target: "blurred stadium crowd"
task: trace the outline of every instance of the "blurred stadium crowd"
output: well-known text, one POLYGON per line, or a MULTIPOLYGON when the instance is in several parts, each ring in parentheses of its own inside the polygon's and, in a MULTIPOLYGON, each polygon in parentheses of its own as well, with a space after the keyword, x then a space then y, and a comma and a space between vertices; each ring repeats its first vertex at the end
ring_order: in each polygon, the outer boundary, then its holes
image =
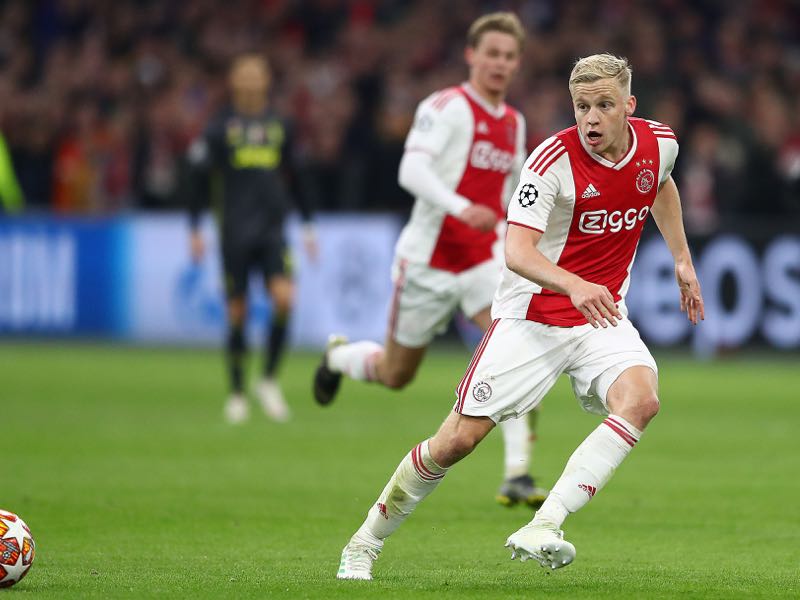
POLYGON ((548 135, 573 123, 565 80, 576 57, 607 50, 630 57, 634 69, 633 90, 639 101, 638 114, 671 124, 683 147, 676 172, 690 233, 704 233, 724 228, 729 219, 774 219, 800 215, 800 6, 791 0, 740 1, 710 0, 519 0, 515 1, 415 0, 114 0, 0 0, 0 130, 6 138, 28 209, 102 215, 128 209, 173 209, 182 207, 180 184, 186 147, 225 98, 226 64, 238 52, 260 50, 268 55, 274 68, 273 104, 296 123, 299 178, 321 210, 407 209, 411 203, 395 182, 397 166, 416 103, 435 89, 461 81, 467 76, 463 62, 464 32, 475 17, 490 10, 511 9, 519 14, 530 34, 521 70, 509 100, 523 110, 528 122, 529 150, 548 135))

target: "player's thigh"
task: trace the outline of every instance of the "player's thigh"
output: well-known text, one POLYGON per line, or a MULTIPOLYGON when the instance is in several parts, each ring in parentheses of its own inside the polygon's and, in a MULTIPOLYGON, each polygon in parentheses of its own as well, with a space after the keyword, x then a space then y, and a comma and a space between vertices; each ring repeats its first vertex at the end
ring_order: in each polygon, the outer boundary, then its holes
POLYGON ((535 408, 553 385, 568 363, 571 348, 569 330, 518 319, 500 319, 492 322, 478 346, 456 391, 457 400, 453 410, 457 413, 476 417, 489 417, 495 422, 523 415, 535 408))
POLYGON ((290 253, 280 232, 275 232, 264 239, 260 245, 258 256, 258 261, 266 287, 275 308, 280 313, 287 313, 291 308, 294 298, 294 286, 292 280, 292 263, 290 253))
POLYGON ((485 330, 491 322, 490 311, 495 292, 499 284, 501 272, 501 266, 496 260, 491 259, 457 275, 460 298, 460 308, 465 315, 485 330), (486 317, 490 318, 486 322, 486 317))
POLYGON ((388 338, 407 348, 418 348, 427 347, 434 337, 444 331, 458 304, 459 299, 454 274, 401 260, 396 260, 393 269, 394 292, 391 305, 388 323, 388 338))
POLYGON ((594 329, 588 324, 576 329, 576 348, 567 371, 570 377, 574 393, 582 407, 588 412, 603 415, 609 414, 608 393, 612 385, 631 367, 644 367, 652 373, 653 380, 657 381, 658 368, 654 359, 631 322, 626 318, 619 321, 618 326, 594 329))
POLYGON ((248 286, 248 278, 252 249, 248 244, 228 240, 224 240, 222 251, 224 284, 226 297, 229 301, 233 299, 242 298, 246 297, 248 286))
POLYGON ((294 294, 295 290, 293 281, 287 275, 281 274, 277 274, 270 277, 266 282, 267 291, 272 301, 276 311, 284 314, 290 311, 294 301, 294 294))

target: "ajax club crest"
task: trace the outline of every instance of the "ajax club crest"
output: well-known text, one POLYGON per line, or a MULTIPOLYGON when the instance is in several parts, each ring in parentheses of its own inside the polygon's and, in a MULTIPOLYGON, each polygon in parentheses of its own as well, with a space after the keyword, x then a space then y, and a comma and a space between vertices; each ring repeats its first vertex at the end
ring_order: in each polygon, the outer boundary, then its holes
POLYGON ((639 192, 643 194, 646 194, 651 191, 655 183, 655 173, 645 165, 653 165, 653 160, 644 160, 640 162, 638 160, 636 164, 637 167, 644 166, 638 173, 636 177, 636 187, 639 192))
POLYGON ((489 384, 484 381, 480 381, 473 387, 472 394, 476 401, 482 403, 487 401, 491 398, 492 394, 492 389, 489 384))

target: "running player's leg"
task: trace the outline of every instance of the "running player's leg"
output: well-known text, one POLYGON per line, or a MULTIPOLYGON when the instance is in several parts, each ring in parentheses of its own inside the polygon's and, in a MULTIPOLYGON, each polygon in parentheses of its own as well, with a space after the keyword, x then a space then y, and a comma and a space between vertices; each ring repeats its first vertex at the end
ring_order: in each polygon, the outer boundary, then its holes
POLYGON ((358 380, 377 383, 392 389, 401 389, 413 380, 430 342, 437 333, 444 330, 457 305, 458 295, 452 282, 455 275, 420 265, 408 265, 403 261, 398 261, 393 268, 395 291, 391 307, 387 337, 384 345, 369 341, 346 343, 334 337, 315 374, 314 394, 319 404, 329 404, 335 397, 342 375, 358 380))
MULTIPOLYGON (((561 476, 533 520, 510 537, 508 543, 518 551, 535 552, 542 537, 558 532, 567 516, 585 506, 611 478, 614 472, 638 442, 645 427, 658 412, 657 379, 655 363, 630 322, 624 319, 617 327, 600 330, 586 329, 589 333, 583 336, 580 353, 576 352, 574 364, 568 369, 576 395, 588 410, 609 416, 582 442, 569 459, 561 476)), ((555 568, 563 565, 553 562, 548 564, 555 568)))
POLYGON ((454 409, 434 436, 418 445, 402 460, 377 500, 369 510, 366 520, 353 536, 343 551, 338 576, 345 579, 371 579, 371 568, 387 537, 392 534, 422 500, 434 490, 450 467, 470 453, 491 430, 496 422, 511 414, 523 414, 538 403, 560 374, 567 359, 564 346, 558 334, 550 337, 530 334, 531 324, 521 326, 513 320, 494 321, 482 339, 456 392, 458 397, 454 409))
MULTIPOLYGON (((496 501, 505 506, 512 506, 518 503, 524 503, 536 509, 543 503, 549 491, 538 486, 530 471, 530 463, 535 437, 535 426, 539 410, 537 406, 528 416, 502 421, 500 425, 504 443, 504 474, 503 481, 496 495, 496 501)), ((499 266, 492 260, 464 274, 464 297, 462 301, 462 309, 472 321, 485 332, 491 324, 491 300, 494 292, 499 266), (474 307, 482 307, 476 312, 470 315, 474 307)))
POLYGON ((451 412, 433 437, 421 442, 405 455, 376 501, 369 510, 366 519, 343 549, 337 577, 341 579, 371 579, 372 564, 383 547, 384 540, 392 534, 413 511, 419 503, 436 488, 450 467, 469 454, 494 426, 494 422, 488 417, 473 417, 451 412))

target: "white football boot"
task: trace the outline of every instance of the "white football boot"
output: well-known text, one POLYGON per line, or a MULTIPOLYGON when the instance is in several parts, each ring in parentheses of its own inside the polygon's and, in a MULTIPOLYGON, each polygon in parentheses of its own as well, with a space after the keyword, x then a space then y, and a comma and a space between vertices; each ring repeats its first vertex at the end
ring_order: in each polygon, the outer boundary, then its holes
POLYGON ((264 412, 268 417, 277 422, 282 423, 287 422, 291 416, 290 410, 286 402, 282 392, 277 382, 271 378, 263 378, 258 384, 256 392, 264 412))
POLYGON ((372 580, 372 565, 376 561, 381 550, 372 546, 368 545, 354 537, 350 541, 344 548, 342 552, 339 568, 336 579, 361 580, 372 580))
POLYGON ((242 394, 231 394, 228 399, 224 408, 224 413, 226 421, 231 424, 240 424, 249 418, 249 406, 245 398, 242 394))
POLYGON ((542 567, 548 567, 554 570, 569 565, 575 559, 576 551, 574 545, 563 539, 563 532, 554 526, 538 525, 528 523, 508 538, 505 546, 512 550, 512 560, 519 557, 522 562, 532 558, 538 561, 542 567))

